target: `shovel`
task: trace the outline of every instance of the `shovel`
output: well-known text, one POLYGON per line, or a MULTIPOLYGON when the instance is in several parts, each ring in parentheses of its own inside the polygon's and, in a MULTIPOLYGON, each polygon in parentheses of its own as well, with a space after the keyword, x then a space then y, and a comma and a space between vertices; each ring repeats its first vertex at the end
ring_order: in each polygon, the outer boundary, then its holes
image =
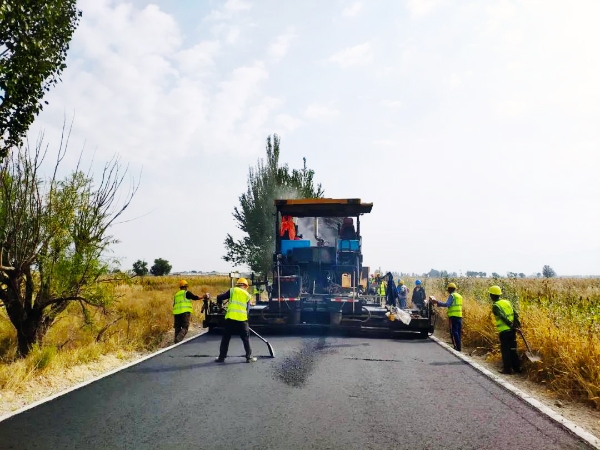
POLYGON ((521 336, 526 346, 528 351, 525 352, 526 355, 530 362, 540 362, 542 361, 541 356, 538 352, 533 352, 530 347, 521 329, 517 329, 517 330, 521 336))
POLYGON ((251 332, 257 337, 261 340, 267 345, 271 358, 273 358, 275 357, 274 350, 270 343, 251 328, 249 328, 250 333, 251 332))

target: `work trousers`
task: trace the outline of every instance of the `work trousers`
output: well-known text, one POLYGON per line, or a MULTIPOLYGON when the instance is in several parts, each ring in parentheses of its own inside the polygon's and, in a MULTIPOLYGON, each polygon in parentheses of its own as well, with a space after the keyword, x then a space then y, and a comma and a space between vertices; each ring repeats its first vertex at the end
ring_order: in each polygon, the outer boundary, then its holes
POLYGON ((462 317, 449 317, 449 324, 450 332, 454 348, 456 350, 460 352, 461 350, 462 323, 462 317))
POLYGON ((174 315, 174 323, 175 333, 174 342, 177 343, 183 340, 187 333, 189 328, 191 312, 186 312, 184 313, 174 315))
POLYGON ((513 371, 519 373, 521 369, 520 359, 517 352, 516 331, 512 330, 505 330, 499 334, 503 364, 503 369, 505 372, 509 372, 513 371))
POLYGON ((225 324, 220 347, 219 359, 225 359, 227 356, 230 339, 232 335, 239 335, 244 345, 245 353, 246 358, 250 358, 252 353, 249 340, 249 326, 247 321, 238 321, 230 319, 225 319, 225 324))
POLYGON ((407 296, 399 296, 398 299, 399 304, 400 308, 405 309, 407 306, 407 296))

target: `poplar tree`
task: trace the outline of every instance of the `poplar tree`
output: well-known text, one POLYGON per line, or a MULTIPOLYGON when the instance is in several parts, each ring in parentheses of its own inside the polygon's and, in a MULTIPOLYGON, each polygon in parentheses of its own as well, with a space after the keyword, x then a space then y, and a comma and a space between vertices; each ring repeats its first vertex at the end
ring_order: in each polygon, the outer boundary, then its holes
POLYGON ((245 265, 258 274, 265 275, 270 271, 275 245, 274 228, 276 210, 274 204, 274 199, 317 198, 322 198, 324 193, 320 184, 314 185, 314 171, 307 168, 306 158, 303 158, 303 167, 299 169, 290 169, 287 164, 280 165, 280 137, 275 133, 272 138, 269 134, 266 143, 266 160, 259 159, 256 166, 249 168, 246 192, 239 197, 240 206, 234 208, 233 215, 236 225, 244 234, 240 239, 236 240, 231 234, 227 234, 224 243, 227 252, 222 258, 236 266, 245 265))
POLYGON ((19 146, 23 138, 36 116, 47 102, 42 100, 45 94, 60 81, 60 75, 66 67, 65 61, 72 35, 80 21, 81 13, 76 7, 76 0, 1 0, 0 5, 0 160, 4 158, 12 147, 19 146))

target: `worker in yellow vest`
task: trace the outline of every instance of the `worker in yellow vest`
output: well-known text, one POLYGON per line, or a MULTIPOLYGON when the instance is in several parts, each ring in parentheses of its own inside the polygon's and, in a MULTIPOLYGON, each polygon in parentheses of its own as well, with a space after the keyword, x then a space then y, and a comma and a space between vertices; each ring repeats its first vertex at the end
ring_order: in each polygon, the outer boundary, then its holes
POLYGON ((381 300, 381 299, 385 299, 386 295, 387 284, 385 280, 381 279, 380 282, 377 292, 377 293, 380 298, 380 302, 381 300))
POLYGON ((183 340, 188 331, 191 313, 193 311, 192 304, 192 300, 199 300, 202 298, 208 299, 210 294, 206 294, 202 297, 196 296, 188 290, 188 284, 186 280, 181 280, 179 283, 180 290, 174 295, 172 312, 174 317, 174 327, 175 329, 174 342, 177 343, 183 340))
POLYGON ((493 306, 492 310, 494 317, 494 323, 499 334, 500 344, 503 363, 503 367, 499 372, 503 374, 521 373, 521 367, 520 360, 517 352, 516 331, 520 326, 518 315, 510 301, 501 298, 502 291, 499 286, 495 285, 490 287, 488 291, 490 298, 493 302, 493 306))
POLYGON ((461 350, 461 342, 462 332, 463 298, 457 291, 456 293, 457 288, 456 284, 451 282, 447 286, 447 290, 449 294, 447 301, 443 303, 437 300, 429 298, 432 303, 440 307, 444 307, 448 308, 447 315, 448 315, 450 332, 454 349, 460 352, 461 350))
POLYGON ((252 357, 252 352, 249 340, 249 333, 248 314, 250 307, 251 294, 247 292, 249 286, 248 282, 244 277, 237 280, 236 286, 217 296, 217 301, 223 301, 228 300, 227 311, 225 317, 224 329, 220 346, 220 352, 215 361, 222 364, 227 356, 230 339, 233 334, 239 335, 243 343, 245 351, 246 363, 256 362, 258 358, 252 357))

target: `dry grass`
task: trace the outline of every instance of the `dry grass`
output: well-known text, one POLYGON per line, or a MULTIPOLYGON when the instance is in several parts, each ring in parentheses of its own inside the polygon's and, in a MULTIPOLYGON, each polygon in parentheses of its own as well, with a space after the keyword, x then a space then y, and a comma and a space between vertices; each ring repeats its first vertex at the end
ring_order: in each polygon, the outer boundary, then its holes
MULTIPOLYGON (((576 399, 600 410, 600 279, 504 279, 498 280, 467 278, 454 279, 464 300, 463 346, 471 348, 477 348, 488 355, 489 359, 500 362, 499 340, 492 320, 491 305, 487 292, 490 285, 499 284, 503 290, 503 296, 513 301, 519 311, 524 333, 531 347, 540 353, 543 361, 533 364, 526 361, 525 366, 529 379, 545 385, 549 390, 564 398, 576 399)), ((447 295, 444 290, 445 282, 439 279, 425 281, 428 295, 434 295, 439 299, 445 299, 447 295)), ((437 323, 441 329, 447 329, 446 320, 437 323)), ((519 348, 524 351, 525 347, 519 338, 519 348)))
MULTIPOLYGON (((498 280, 463 278, 455 280, 465 300, 463 338, 465 347, 479 348, 492 360, 500 362, 498 338, 491 318, 491 305, 486 291, 491 284, 500 284, 506 296, 518 306, 524 331, 532 347, 541 353, 544 362, 535 364, 526 363, 528 378, 544 385, 550 390, 566 398, 578 399, 600 409, 600 279, 506 279, 498 280)), ((49 385, 59 389, 69 377, 82 382, 80 377, 88 373, 98 373, 133 358, 141 352, 153 350, 165 343, 165 337, 172 329, 172 296, 177 288, 178 277, 145 277, 117 287, 115 301, 104 310, 88 309, 85 313, 79 304, 72 304, 48 334, 42 346, 34 349, 26 359, 17 359, 15 332, 2 307, 0 311, 0 391, 3 399, 22 395, 31 396, 37 387, 49 385)), ((198 295, 208 291, 213 296, 229 287, 229 279, 225 277, 198 277, 189 277, 190 290, 198 295)), ((428 294, 440 299, 445 299, 445 280, 427 279, 423 281, 428 294)), ((193 323, 201 323, 201 302, 194 302, 193 323)), ((439 329, 447 327, 446 320, 437 323, 439 329)), ((414 280, 405 279, 409 287, 413 287, 414 280)))
MULTIPOLYGON (((65 373, 84 372, 81 368, 91 365, 102 367, 131 359, 140 353, 156 349, 164 344, 166 334, 172 331, 173 317, 171 312, 173 295, 177 289, 179 277, 147 277, 134 279, 131 283, 117 286, 115 300, 105 309, 83 308, 78 304, 71 304, 50 330, 45 338, 42 346, 34 348, 26 358, 18 359, 16 353, 16 333, 3 307, 0 311, 0 389, 3 399, 26 394, 37 386, 60 385, 65 373)), ((198 295, 207 292, 214 296, 228 288, 230 278, 213 276, 207 277, 196 276, 188 278, 189 290, 198 295)), ((203 318, 201 313, 202 301, 193 302, 192 323, 200 324, 203 318)))

